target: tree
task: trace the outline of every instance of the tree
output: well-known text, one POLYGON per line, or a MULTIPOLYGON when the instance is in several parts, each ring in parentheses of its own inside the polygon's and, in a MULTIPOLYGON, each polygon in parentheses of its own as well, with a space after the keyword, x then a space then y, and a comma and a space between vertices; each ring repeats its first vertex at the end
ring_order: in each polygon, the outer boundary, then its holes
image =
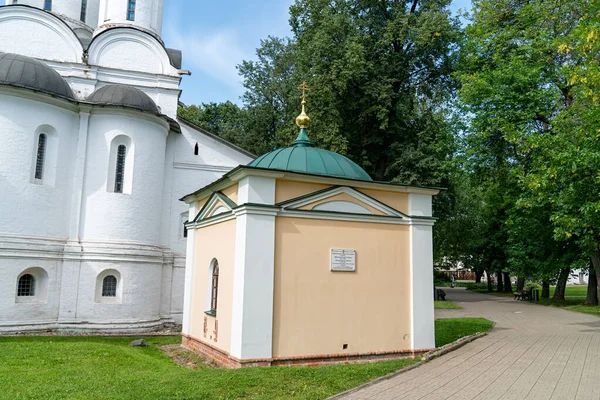
POLYGON ((562 135, 561 121, 574 110, 577 95, 568 69, 580 64, 580 58, 564 51, 572 47, 565 42, 578 28, 578 21, 587 11, 589 1, 567 2, 496 0, 480 0, 474 2, 473 23, 466 29, 467 37, 462 52, 462 66, 457 76, 461 83, 460 96, 465 105, 465 111, 472 115, 469 143, 474 172, 482 179, 491 216, 495 221, 496 240, 491 240, 488 247, 491 253, 497 250, 493 260, 501 264, 506 263, 512 271, 547 280, 558 277, 560 282, 565 282, 571 261, 578 259, 572 254, 572 243, 578 243, 566 235, 559 237, 557 208, 563 187, 541 189, 541 175, 548 177, 547 161, 557 150, 555 138, 562 135), (556 255, 566 248, 570 249, 566 254, 556 255), (528 235, 537 232, 533 237, 528 235))

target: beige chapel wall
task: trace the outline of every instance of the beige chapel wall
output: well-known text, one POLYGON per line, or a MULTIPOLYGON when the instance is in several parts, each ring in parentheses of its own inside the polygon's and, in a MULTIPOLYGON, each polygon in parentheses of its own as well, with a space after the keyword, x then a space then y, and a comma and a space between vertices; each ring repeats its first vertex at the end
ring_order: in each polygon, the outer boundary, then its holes
POLYGON ((236 224, 235 219, 198 229, 196 233, 196 243, 192 290, 192 301, 190 309, 191 316, 190 323, 190 332, 191 336, 225 351, 230 352, 230 342, 233 289, 233 274, 235 258, 235 246, 236 224), (210 307, 211 262, 215 257, 218 261, 219 266, 218 301, 216 318, 205 314, 210 307), (204 321, 205 315, 207 320, 206 334, 204 330, 204 321))
POLYGON ((239 185, 236 181, 236 183, 229 187, 225 189, 221 190, 222 193, 233 201, 237 204, 238 200, 238 189, 239 185))
POLYGON ((370 189, 356 188, 361 192, 403 213, 408 215, 408 194, 388 191, 370 189))
POLYGON ((410 282, 409 259, 409 226, 398 225, 277 217, 276 224, 273 355, 279 357, 406 350, 410 349, 410 282), (330 272, 330 248, 356 250, 356 272, 330 272), (343 351, 342 344, 348 344, 348 349, 343 351))
POLYGON ((308 194, 331 187, 331 185, 322 184, 314 183, 309 183, 292 181, 284 180, 276 180, 275 199, 275 203, 278 203, 289 200, 308 194))

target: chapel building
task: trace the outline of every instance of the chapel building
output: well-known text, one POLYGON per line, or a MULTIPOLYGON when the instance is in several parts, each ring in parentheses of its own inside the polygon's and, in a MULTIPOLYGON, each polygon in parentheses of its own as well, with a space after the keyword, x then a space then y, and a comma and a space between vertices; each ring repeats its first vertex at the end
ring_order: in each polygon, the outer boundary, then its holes
POLYGON ((435 348, 433 291, 432 216, 432 198, 440 190, 375 181, 359 166, 344 156, 315 147, 308 136, 309 121, 303 99, 302 114, 295 120, 300 128, 299 136, 290 147, 275 150, 229 172, 222 178, 182 198, 189 206, 188 240, 183 329, 183 346, 223 366, 232 368, 275 365, 314 365, 370 361, 403 357, 413 357, 435 348))
POLYGON ((181 69, 181 51, 167 48, 161 39, 163 0, 8 0, 0 11, 0 333, 47 329, 127 332, 148 330, 182 322, 183 296, 188 209, 178 198, 217 179, 236 166, 251 161, 254 156, 177 117, 181 78, 190 72, 181 69))

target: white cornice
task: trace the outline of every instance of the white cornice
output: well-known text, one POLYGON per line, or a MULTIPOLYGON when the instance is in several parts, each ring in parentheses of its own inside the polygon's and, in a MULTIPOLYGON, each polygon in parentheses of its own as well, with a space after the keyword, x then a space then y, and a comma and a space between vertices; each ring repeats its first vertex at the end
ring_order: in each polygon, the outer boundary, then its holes
POLYGON ((212 192, 226 187, 248 176, 255 176, 279 179, 299 182, 318 183, 334 186, 345 186, 355 188, 371 189, 397 193, 410 193, 430 195, 437 195, 442 189, 408 186, 390 183, 355 180, 324 176, 305 174, 286 171, 272 170, 249 167, 239 166, 225 177, 217 181, 213 184, 206 186, 196 193, 190 194, 184 197, 185 202, 189 203, 193 201, 198 201, 210 196, 212 192))
POLYGON ((228 172, 235 167, 222 166, 202 164, 191 163, 181 162, 174 162, 173 164, 174 168, 179 169, 183 169, 198 170, 215 172, 224 173, 228 172))

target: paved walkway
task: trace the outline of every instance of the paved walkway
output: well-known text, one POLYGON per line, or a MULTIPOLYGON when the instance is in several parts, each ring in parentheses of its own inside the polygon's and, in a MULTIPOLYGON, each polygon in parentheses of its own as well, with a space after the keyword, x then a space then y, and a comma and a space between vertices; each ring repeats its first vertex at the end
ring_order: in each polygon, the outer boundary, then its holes
POLYGON ((445 289, 448 299, 462 306, 464 310, 436 310, 436 318, 469 317, 484 317, 497 323, 490 334, 420 367, 353 393, 344 398, 351 399, 389 400, 394 399, 528 399, 561 399, 600 400, 600 318, 594 316, 548 307, 515 301, 510 298, 497 297, 470 292, 460 288, 454 289, 445 289))

